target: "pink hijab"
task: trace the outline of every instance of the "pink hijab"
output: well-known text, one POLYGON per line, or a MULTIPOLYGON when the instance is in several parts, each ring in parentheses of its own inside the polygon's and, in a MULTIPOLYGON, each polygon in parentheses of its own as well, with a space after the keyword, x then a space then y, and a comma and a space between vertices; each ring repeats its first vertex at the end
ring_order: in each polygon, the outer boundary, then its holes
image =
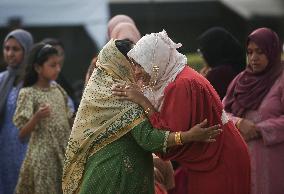
POLYGON ((271 88, 276 80, 283 70, 283 65, 281 62, 281 42, 278 36, 275 32, 270 29, 266 28, 259 28, 251 33, 248 37, 247 44, 251 41, 255 42, 264 52, 268 59, 269 63, 267 67, 262 73, 256 74, 252 72, 250 64, 248 64, 246 69, 238 75, 229 87, 227 93, 224 103, 226 111, 232 113, 236 116, 243 116, 247 110, 256 110, 259 106, 264 98, 271 88))
POLYGON ((113 29, 110 34, 110 38, 117 39, 128 39, 132 41, 134 43, 136 43, 141 37, 140 33, 135 25, 136 24, 122 22, 122 23, 117 24, 113 29))
POLYGON ((130 23, 135 25, 135 21, 134 23, 133 19, 126 15, 116 15, 110 19, 108 23, 108 35, 110 38, 110 35, 116 25, 123 22, 126 23, 130 23))

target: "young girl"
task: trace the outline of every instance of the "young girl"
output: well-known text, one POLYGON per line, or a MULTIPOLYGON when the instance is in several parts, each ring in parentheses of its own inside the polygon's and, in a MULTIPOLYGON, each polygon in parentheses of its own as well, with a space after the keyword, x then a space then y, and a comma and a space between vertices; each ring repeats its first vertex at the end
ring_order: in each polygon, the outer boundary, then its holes
POLYGON ((65 150, 71 129, 70 128, 69 120, 73 115, 67 105, 67 96, 64 90, 58 84, 54 83, 61 69, 59 62, 59 57, 55 48, 48 44, 38 43, 33 48, 28 59, 28 64, 24 80, 24 88, 20 90, 16 111, 14 117, 14 124, 20 129, 19 138, 22 139, 29 137, 29 143, 26 157, 21 168, 18 182, 15 193, 26 194, 24 193, 57 194, 62 193, 61 184, 62 173, 65 150))

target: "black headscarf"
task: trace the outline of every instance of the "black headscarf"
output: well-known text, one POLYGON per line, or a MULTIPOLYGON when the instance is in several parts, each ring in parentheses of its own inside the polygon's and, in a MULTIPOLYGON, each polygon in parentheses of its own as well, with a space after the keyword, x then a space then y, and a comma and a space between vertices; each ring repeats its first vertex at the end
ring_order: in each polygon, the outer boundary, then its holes
POLYGON ((213 27, 206 31, 198 38, 199 48, 202 54, 208 65, 212 68, 223 65, 231 65, 237 73, 242 70, 246 63, 246 56, 245 51, 242 47, 238 40, 231 34, 223 28, 219 27, 213 27))

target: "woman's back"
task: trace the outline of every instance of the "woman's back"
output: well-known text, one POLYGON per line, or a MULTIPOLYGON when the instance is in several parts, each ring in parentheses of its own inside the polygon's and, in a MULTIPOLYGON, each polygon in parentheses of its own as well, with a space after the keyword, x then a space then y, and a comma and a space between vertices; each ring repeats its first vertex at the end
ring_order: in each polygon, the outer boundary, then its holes
POLYGON ((86 165, 85 170, 83 185, 80 190, 80 194, 88 193, 92 192, 90 188, 94 187, 93 193, 97 193, 112 194, 116 190, 122 193, 146 193, 148 194, 153 193, 154 182, 153 178, 153 166, 152 153, 146 151, 141 147, 137 143, 130 132, 119 139, 109 144, 100 150, 95 154, 91 156, 86 165), (95 185, 100 185, 100 187, 96 187, 95 185))

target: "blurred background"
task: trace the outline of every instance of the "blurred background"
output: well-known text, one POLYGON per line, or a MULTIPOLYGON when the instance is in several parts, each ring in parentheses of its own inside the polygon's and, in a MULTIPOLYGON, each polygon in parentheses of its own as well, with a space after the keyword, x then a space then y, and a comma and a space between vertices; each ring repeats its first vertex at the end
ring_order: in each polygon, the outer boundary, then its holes
MULTIPOLYGON (((117 14, 126 14, 133 18, 142 35, 153 32, 157 32, 165 29, 175 42, 181 42, 183 46, 180 51, 187 54, 190 64, 197 70, 202 62, 196 53, 197 47, 196 39, 203 32, 209 28, 215 26, 220 26, 225 28, 234 35, 245 45, 245 40, 248 34, 254 29, 260 27, 268 27, 276 31, 283 41, 284 35, 284 0, 108 0, 51 0, 47 1, 43 0, 0 0, 0 34, 2 46, 5 35, 13 29, 21 27, 31 32, 37 42, 45 38, 56 38, 62 41, 65 47, 65 64, 62 71, 63 75, 74 88, 81 87, 85 74, 93 56, 97 55, 98 51, 107 42, 107 23, 110 18, 117 14)), ((1 67, 4 68, 2 51, 0 57, 1 67)))

